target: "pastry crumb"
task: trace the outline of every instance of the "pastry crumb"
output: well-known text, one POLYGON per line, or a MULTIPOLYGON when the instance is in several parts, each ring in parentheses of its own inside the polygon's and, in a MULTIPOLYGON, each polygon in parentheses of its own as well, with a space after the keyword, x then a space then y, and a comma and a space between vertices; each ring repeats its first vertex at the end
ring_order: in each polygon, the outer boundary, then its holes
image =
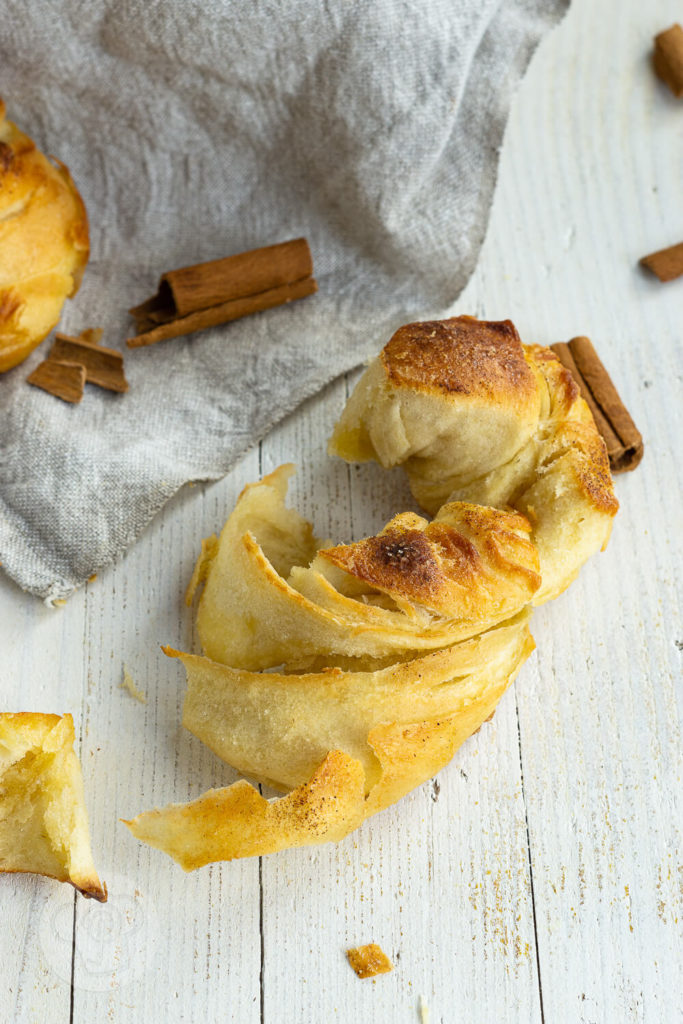
POLYGON ((390 972, 393 968, 393 964, 378 944, 372 943, 367 945, 347 950, 348 961, 358 977, 362 979, 390 972))
POLYGON ((424 999, 421 995, 419 999, 419 1004, 418 1008, 420 1017, 420 1024, 430 1024, 430 1012, 428 1007, 424 999))
POLYGON ((128 691, 131 696, 143 704, 147 704, 147 699, 145 693, 137 687, 126 665, 123 665, 123 678, 120 687, 128 691))

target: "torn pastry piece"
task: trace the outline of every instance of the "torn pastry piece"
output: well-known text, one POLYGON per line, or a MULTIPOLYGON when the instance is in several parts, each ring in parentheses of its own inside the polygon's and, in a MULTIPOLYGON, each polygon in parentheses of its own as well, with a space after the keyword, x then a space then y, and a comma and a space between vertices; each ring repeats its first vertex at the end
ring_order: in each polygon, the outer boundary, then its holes
POLYGON ((73 749, 74 731, 72 716, 34 713, 1 713, 0 718, 0 870, 7 872, 33 872, 70 883, 84 895, 105 903, 107 893, 96 872, 91 853, 80 763, 73 749))
POLYGON ((283 798, 268 802, 243 780, 224 790, 213 790, 193 802, 144 813, 126 823, 136 837, 168 853, 188 871, 212 861, 264 854, 292 846, 313 845, 343 838, 365 819, 393 803, 442 769, 460 745, 487 720, 535 645, 528 631, 528 611, 470 641, 381 670, 362 672, 335 670, 300 675, 240 671, 198 656, 168 651, 183 660, 189 681, 183 723, 224 760, 253 778, 290 792, 283 798))
POLYGON ((19 364, 47 335, 58 322, 65 299, 76 294, 89 254, 89 238, 87 217, 84 205, 66 167, 57 160, 51 161, 38 150, 33 142, 5 117, 5 107, 0 99, 0 373, 19 364))
POLYGON ((197 614, 197 627, 203 650, 212 659, 237 667, 258 670, 285 664, 288 669, 343 664, 343 659, 406 659, 418 651, 448 646, 512 616, 529 602, 540 585, 537 551, 529 539, 529 523, 517 514, 460 503, 445 506, 433 523, 409 512, 396 516, 379 535, 352 544, 321 548, 309 523, 283 504, 292 467, 285 465, 243 491, 218 540, 205 543, 193 579, 206 579, 197 614))
POLYGON ((335 428, 328 450, 352 462, 374 459, 385 467, 404 465, 415 498, 433 515, 445 501, 460 501, 518 510, 532 523, 531 539, 538 546, 543 583, 533 600, 538 604, 558 594, 569 584, 589 556, 606 545, 617 508, 606 451, 591 414, 570 374, 547 347, 523 346, 511 322, 485 323, 466 316, 444 321, 409 325, 399 330, 361 378, 335 428))

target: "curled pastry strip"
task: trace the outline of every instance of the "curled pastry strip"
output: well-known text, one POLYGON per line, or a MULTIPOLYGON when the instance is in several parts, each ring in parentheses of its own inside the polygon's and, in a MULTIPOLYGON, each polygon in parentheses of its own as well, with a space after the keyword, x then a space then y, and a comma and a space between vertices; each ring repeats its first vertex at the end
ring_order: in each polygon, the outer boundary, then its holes
POLYGON ((212 861, 270 853, 291 846, 313 845, 343 838, 368 817, 393 803, 446 765, 458 747, 492 714, 500 698, 534 647, 528 628, 528 612, 522 612, 513 620, 471 640, 381 670, 360 672, 335 670, 304 674, 253 673, 212 662, 208 658, 166 650, 184 662, 188 683, 183 724, 228 763, 253 778, 289 792, 287 796, 268 802, 244 780, 222 790, 211 790, 192 803, 143 813, 126 823, 137 838, 167 852, 188 871, 212 861))

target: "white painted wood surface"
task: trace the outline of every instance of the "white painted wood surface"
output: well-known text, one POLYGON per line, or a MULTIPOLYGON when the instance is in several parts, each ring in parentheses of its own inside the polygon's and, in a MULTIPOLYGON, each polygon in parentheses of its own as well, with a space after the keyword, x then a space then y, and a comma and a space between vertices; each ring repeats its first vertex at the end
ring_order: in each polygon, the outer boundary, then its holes
POLYGON ((637 257, 682 238, 683 107, 652 77, 648 58, 651 36, 681 17, 680 5, 666 0, 576 0, 566 21, 539 49, 515 104, 503 152, 494 210, 478 270, 454 311, 515 320, 524 340, 548 343, 584 332, 593 338, 647 441, 642 467, 616 482, 621 507, 608 552, 594 559, 567 594, 534 614, 537 649, 494 717, 439 776, 338 845, 213 866, 187 876, 164 855, 137 844, 117 819, 230 782, 236 775, 179 726, 183 675, 158 649, 161 643, 190 648, 193 626, 181 599, 201 538, 219 528, 243 485, 285 460, 300 463, 292 497, 318 530, 342 541, 376 531, 394 511, 413 506, 401 475, 344 466, 325 457, 325 440, 353 381, 338 381, 279 427, 222 482, 185 489, 125 557, 55 612, 0 579, 0 681, 8 710, 73 711, 79 735, 96 862, 111 891, 106 908, 75 898, 68 887, 33 877, 0 876, 4 926, 0 931, 0 1017, 3 1021, 96 1022, 414 1022, 422 996, 433 1024, 521 1022, 671 1022, 682 1020, 680 691, 683 631, 680 614, 683 518, 680 476, 683 281, 664 286, 637 271, 637 257), (377 940, 397 966, 375 982, 357 980, 344 960, 346 947, 377 940), (143 706, 120 687, 124 664, 148 699, 143 706))

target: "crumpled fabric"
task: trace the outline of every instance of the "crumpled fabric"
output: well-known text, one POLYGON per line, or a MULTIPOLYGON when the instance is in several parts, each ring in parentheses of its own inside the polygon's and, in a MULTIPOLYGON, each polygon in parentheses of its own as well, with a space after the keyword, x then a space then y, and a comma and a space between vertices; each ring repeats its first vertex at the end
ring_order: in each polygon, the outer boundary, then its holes
POLYGON ((73 334, 88 326, 104 327, 103 344, 123 349, 130 392, 118 396, 88 384, 81 404, 72 407, 26 384, 26 377, 46 355, 49 339, 22 365, 0 377, 0 563, 19 586, 48 601, 64 597, 119 556, 178 489, 189 481, 219 478, 280 419, 332 379, 374 355, 402 322, 446 315, 473 271, 486 228, 502 138, 512 95, 542 34, 558 22, 570 0, 331 0, 253 0, 248 5, 221 0, 47 0, 39 4, 5 0, 0 48, 0 92, 14 121, 44 150, 67 163, 88 208, 92 253, 79 294, 65 306, 59 329, 73 334), (142 349, 124 350, 133 326, 126 310, 152 295, 162 272, 304 235, 311 243, 318 294, 233 323, 142 349))

